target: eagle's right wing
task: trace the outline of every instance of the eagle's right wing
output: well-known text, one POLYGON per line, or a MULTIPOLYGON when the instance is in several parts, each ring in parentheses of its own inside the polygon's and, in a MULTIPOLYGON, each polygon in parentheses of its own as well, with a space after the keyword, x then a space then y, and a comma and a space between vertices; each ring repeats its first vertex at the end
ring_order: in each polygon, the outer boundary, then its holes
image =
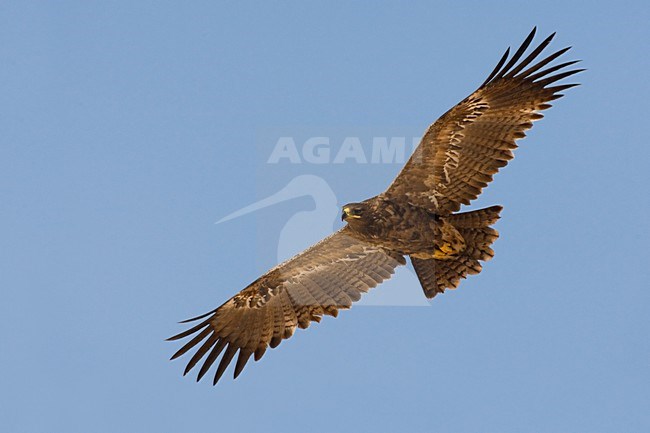
POLYGON ((543 69, 569 49, 565 48, 538 61, 538 57, 550 42, 554 35, 547 38, 527 56, 521 60, 536 33, 534 29, 507 63, 509 50, 504 55, 494 70, 477 90, 443 115, 428 129, 419 145, 403 169, 384 194, 390 197, 405 199, 415 205, 429 209, 437 214, 446 215, 459 210, 462 204, 468 204, 477 197, 495 174, 513 158, 512 150, 517 147, 515 140, 525 137, 525 131, 532 127, 532 122, 543 117, 540 112, 550 107, 549 102, 563 96, 560 92, 578 84, 552 85, 558 81, 581 71, 582 69, 564 70, 577 61, 566 62, 543 69))
POLYGON ((275 347, 284 339, 291 337, 296 327, 307 328, 311 321, 320 321, 323 315, 336 316, 339 309, 347 309, 369 289, 390 278, 397 266, 405 264, 405 257, 363 242, 347 234, 347 228, 343 228, 301 253, 272 269, 215 310, 185 322, 206 318, 201 323, 169 339, 175 340, 197 334, 173 355, 174 359, 197 347, 185 370, 185 375, 205 357, 197 377, 199 381, 215 362, 225 348, 212 382, 216 384, 236 353, 239 352, 234 373, 236 379, 252 354, 257 361, 261 358, 268 346, 275 347))

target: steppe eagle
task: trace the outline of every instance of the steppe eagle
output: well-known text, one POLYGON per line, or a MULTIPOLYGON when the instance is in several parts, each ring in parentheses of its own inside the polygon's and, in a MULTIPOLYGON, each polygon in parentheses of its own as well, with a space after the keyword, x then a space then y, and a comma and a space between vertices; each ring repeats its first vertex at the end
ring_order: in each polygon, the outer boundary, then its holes
POLYGON ((234 378, 238 376, 252 355, 257 362, 269 347, 273 348, 292 335, 296 328, 307 328, 312 321, 319 322, 323 315, 337 316, 339 310, 348 308, 365 292, 391 277, 397 267, 406 263, 405 257, 409 256, 426 296, 431 298, 449 288, 456 288, 462 278, 481 271, 481 262, 493 257, 492 243, 499 235, 491 226, 499 218, 500 206, 460 213, 460 207, 476 199, 498 170, 512 159, 516 140, 523 138, 534 121, 543 118, 540 112, 550 107, 549 102, 562 97, 561 92, 578 84, 554 84, 560 80, 584 70, 567 68, 578 61, 572 61, 546 66, 570 49, 564 48, 539 60, 540 55, 555 35, 550 35, 528 54, 524 56, 535 35, 535 28, 511 58, 508 50, 478 89, 444 114, 429 127, 410 159, 386 191, 365 201, 344 205, 341 217, 347 224, 341 229, 304 251, 267 272, 219 307, 203 315, 183 322, 201 321, 189 329, 170 338, 174 340, 191 337, 171 358, 176 358, 196 348, 185 369, 185 374, 201 362, 197 377, 200 381, 223 352, 213 377, 215 385, 236 355, 234 378))

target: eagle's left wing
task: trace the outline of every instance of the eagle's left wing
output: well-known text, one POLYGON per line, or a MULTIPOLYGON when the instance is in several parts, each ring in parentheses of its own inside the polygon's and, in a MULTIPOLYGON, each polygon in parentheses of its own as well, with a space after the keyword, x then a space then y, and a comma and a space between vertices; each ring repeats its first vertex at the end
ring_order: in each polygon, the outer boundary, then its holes
POLYGON ((459 211, 461 204, 468 204, 479 195, 497 171, 513 158, 512 150, 516 148, 515 140, 525 137, 525 131, 532 127, 532 122, 543 117, 539 112, 550 107, 549 102, 562 96, 559 92, 577 84, 551 85, 557 81, 583 70, 579 69, 560 71, 577 62, 570 61, 543 69, 548 64, 566 52, 568 47, 532 64, 550 42, 554 34, 546 39, 525 58, 519 61, 534 37, 535 28, 507 64, 509 49, 504 55, 494 70, 477 90, 442 116, 428 129, 419 145, 403 169, 384 194, 390 197, 406 198, 412 204, 426 208, 438 214, 444 215, 459 211))
POLYGON ((169 339, 175 340, 197 334, 171 357, 174 359, 197 347, 185 370, 185 375, 205 357, 197 377, 198 381, 209 370, 221 353, 225 349, 214 376, 213 383, 216 384, 235 355, 239 352, 234 373, 236 379, 252 354, 257 361, 261 358, 268 346, 274 348, 284 339, 291 337, 296 327, 307 328, 311 321, 320 321, 323 315, 337 316, 339 309, 347 309, 369 289, 390 278, 397 266, 406 264, 403 256, 363 242, 349 235, 347 226, 306 250, 272 269, 218 308, 206 314, 184 322, 207 318, 189 329, 169 339))

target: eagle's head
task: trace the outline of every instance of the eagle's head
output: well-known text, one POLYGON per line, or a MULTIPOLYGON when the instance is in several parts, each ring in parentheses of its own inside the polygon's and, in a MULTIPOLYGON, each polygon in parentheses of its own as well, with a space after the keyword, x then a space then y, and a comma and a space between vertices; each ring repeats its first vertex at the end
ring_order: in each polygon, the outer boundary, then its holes
POLYGON ((343 206, 342 211, 341 220, 348 222, 352 220, 362 219, 368 207, 366 203, 350 203, 343 206))

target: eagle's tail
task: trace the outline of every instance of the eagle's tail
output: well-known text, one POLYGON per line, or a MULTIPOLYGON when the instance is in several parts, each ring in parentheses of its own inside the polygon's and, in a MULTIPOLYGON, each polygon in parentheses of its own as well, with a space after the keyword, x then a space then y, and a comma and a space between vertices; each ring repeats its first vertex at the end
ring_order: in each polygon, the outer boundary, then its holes
POLYGON ((489 247, 499 236, 497 230, 489 227, 499 219, 499 214, 502 209, 501 205, 468 212, 460 213, 447 217, 447 221, 451 223, 465 239, 465 249, 458 257, 447 259, 419 259, 415 257, 411 257, 414 268, 427 298, 433 298, 436 294, 441 293, 447 288, 456 288, 462 279, 471 274, 477 274, 481 271, 482 267, 479 261, 489 261, 494 255, 494 251, 489 247))

